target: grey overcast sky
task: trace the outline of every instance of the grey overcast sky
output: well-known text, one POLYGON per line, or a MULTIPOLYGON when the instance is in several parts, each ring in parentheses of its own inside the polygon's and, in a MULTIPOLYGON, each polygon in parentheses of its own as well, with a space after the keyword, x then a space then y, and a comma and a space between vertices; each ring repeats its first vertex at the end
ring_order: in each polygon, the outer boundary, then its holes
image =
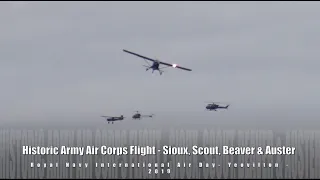
POLYGON ((320 2, 315 2, 0 2, 0 80, 1 84, 0 105, 1 120, 13 122, 35 120, 50 121, 55 118, 67 117, 72 121, 91 118, 89 122, 98 121, 102 114, 116 116, 122 114, 130 117, 135 109, 145 113, 158 113, 158 118, 167 117, 172 113, 176 113, 175 117, 182 113, 193 113, 202 116, 223 116, 223 118, 239 113, 246 114, 263 114, 274 113, 291 114, 303 116, 308 115, 319 118, 320 98, 319 68, 320 62, 320 2), (153 58, 191 68, 192 72, 169 68, 161 77, 156 71, 154 75, 145 71, 143 59, 124 53, 123 48, 153 58), (207 101, 220 101, 232 104, 229 110, 211 113, 203 110, 207 101))

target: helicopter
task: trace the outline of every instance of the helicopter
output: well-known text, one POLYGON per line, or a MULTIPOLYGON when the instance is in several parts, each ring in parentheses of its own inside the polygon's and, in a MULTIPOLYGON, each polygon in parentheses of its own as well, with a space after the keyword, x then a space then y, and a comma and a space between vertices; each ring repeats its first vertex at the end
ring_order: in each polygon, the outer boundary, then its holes
POLYGON ((124 120, 125 117, 122 115, 119 117, 105 116, 100 116, 104 118, 105 118, 109 125, 110 121, 113 125, 115 121, 119 121, 124 120))
POLYGON ((139 119, 139 120, 144 117, 148 117, 151 118, 155 115, 154 114, 148 115, 142 115, 139 111, 135 111, 137 112, 132 116, 132 119, 137 120, 135 119, 139 119))
POLYGON ((213 111, 211 110, 216 111, 218 110, 216 109, 228 109, 229 105, 223 106, 221 106, 215 103, 219 103, 217 102, 212 102, 209 104, 207 104, 206 109, 210 111, 213 111))

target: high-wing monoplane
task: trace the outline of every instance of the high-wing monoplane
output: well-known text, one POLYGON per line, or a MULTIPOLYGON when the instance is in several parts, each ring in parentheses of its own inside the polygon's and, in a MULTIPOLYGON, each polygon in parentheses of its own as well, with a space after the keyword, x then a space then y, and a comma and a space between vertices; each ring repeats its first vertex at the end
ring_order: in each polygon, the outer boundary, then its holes
POLYGON ((209 104, 207 104, 206 109, 210 111, 215 110, 213 111, 217 111, 217 109, 228 109, 229 105, 223 106, 221 106, 215 103, 219 103, 217 102, 213 102, 209 104))
POLYGON ((125 52, 139 57, 144 59, 147 64, 148 65, 142 65, 146 67, 146 71, 149 71, 147 70, 152 69, 152 74, 155 70, 159 71, 159 72, 161 76, 164 71, 162 69, 170 67, 177 68, 188 71, 192 71, 192 70, 178 65, 176 64, 172 64, 160 61, 156 59, 152 59, 141 55, 133 52, 131 52, 127 50, 122 50, 125 52), (165 67, 160 68, 160 65, 165 65, 165 67), (151 61, 152 63, 151 65, 148 61, 151 61))
POLYGON ((152 118, 154 115, 155 114, 147 115, 142 115, 139 111, 135 111, 137 112, 132 116, 132 119, 136 120, 137 119, 141 120, 139 119, 146 117, 152 118))
POLYGON ((124 120, 125 116, 124 118, 122 114, 120 117, 106 116, 100 116, 104 118, 105 118, 109 125, 110 121, 112 124, 116 121, 119 121, 124 120))

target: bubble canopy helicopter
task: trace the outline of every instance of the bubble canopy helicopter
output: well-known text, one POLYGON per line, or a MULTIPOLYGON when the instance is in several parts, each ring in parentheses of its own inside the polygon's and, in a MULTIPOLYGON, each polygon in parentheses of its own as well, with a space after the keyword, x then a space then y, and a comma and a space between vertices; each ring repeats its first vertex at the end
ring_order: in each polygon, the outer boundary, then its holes
POLYGON ((132 119, 139 119, 140 120, 141 118, 150 117, 148 118, 153 118, 154 114, 148 115, 142 115, 139 111, 135 111, 137 112, 132 116, 132 119))

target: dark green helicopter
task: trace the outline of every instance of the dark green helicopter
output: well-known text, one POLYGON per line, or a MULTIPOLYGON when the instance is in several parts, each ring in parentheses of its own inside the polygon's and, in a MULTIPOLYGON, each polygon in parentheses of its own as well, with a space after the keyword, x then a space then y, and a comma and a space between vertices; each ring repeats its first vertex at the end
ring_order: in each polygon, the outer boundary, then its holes
POLYGON ((223 106, 221 106, 215 103, 220 103, 218 102, 212 102, 209 104, 207 104, 206 109, 210 111, 213 111, 211 110, 216 111, 218 110, 216 109, 228 109, 229 105, 223 106))

